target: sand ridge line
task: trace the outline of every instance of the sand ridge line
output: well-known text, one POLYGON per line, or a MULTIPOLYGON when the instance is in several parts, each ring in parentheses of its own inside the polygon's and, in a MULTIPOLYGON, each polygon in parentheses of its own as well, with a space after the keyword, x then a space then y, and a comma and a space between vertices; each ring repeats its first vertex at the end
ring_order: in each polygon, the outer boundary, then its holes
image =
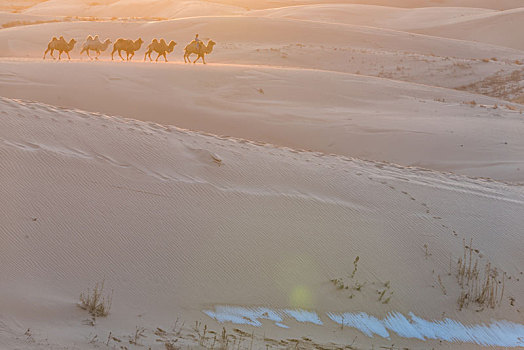
MULTIPOLYGON (((222 136, 196 130, 186 129, 171 125, 163 125, 158 123, 146 122, 130 118, 119 116, 110 116, 99 113, 83 111, 64 107, 57 107, 43 103, 34 101, 28 101, 3 97, 0 96, 0 100, 5 103, 9 103, 34 110, 36 108, 41 108, 66 114, 68 118, 75 115, 82 119, 89 118, 104 123, 112 120, 125 125, 130 125, 143 131, 147 131, 156 134, 173 133, 190 136, 195 135, 201 136, 223 142, 227 142, 232 141, 238 144, 247 145, 256 148, 260 147, 270 150, 278 150, 288 154, 302 154, 308 156, 311 160, 311 156, 326 159, 336 159, 356 165, 364 165, 368 172, 372 169, 377 169, 370 172, 380 174, 386 171, 390 171, 392 175, 407 170, 412 173, 415 177, 419 175, 433 175, 434 180, 440 179, 444 179, 462 182, 467 179, 472 184, 478 183, 482 184, 483 192, 487 189, 486 185, 491 184, 499 184, 518 189, 523 187, 512 183, 486 178, 471 177, 450 172, 441 172, 414 166, 406 166, 384 161, 375 161, 349 157, 342 155, 326 153, 302 149, 294 149, 289 147, 249 140, 241 138, 229 136, 222 136)), ((86 157, 88 153, 78 150, 76 150, 81 158, 86 157)), ((29 149, 35 149, 39 147, 31 142, 29 149)), ((97 159, 97 153, 91 156, 97 159)), ((113 161, 116 165, 121 166, 122 165, 113 161)), ((446 182, 441 182, 441 187, 446 182)), ((379 174, 379 179, 383 176, 379 174)), ((468 192, 472 188, 467 188, 468 192)), ((104 158, 98 157, 103 160, 104 158)))

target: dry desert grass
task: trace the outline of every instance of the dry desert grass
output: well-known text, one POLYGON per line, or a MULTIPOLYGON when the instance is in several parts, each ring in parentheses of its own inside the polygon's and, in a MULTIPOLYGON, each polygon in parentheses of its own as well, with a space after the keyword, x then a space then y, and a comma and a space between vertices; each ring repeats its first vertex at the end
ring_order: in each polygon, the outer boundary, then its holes
POLYGON ((89 312, 90 315, 94 317, 105 317, 108 315, 111 308, 113 292, 112 290, 110 294, 105 294, 104 289, 104 285, 105 281, 97 282, 92 290, 88 289, 86 293, 81 293, 79 298, 80 302, 79 306, 83 309, 89 312))
POLYGON ((503 299, 506 275, 506 272, 498 270, 495 266, 494 268, 489 260, 486 262, 483 269, 481 265, 483 264, 478 255, 480 250, 472 248, 473 240, 471 239, 468 246, 463 239, 463 256, 458 259, 458 265, 457 280, 461 289, 461 294, 458 300, 459 309, 461 310, 474 302, 481 310, 488 307, 492 309, 500 305, 503 299))

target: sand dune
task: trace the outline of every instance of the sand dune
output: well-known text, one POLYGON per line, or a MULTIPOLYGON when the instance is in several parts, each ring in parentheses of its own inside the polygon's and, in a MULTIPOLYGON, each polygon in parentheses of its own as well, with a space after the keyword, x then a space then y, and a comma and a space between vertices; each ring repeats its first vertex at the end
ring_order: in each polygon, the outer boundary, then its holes
MULTIPOLYGON (((159 125, 1 98, 0 156, 4 165, 0 201, 3 211, 0 252, 2 269, 0 345, 9 348, 26 344, 27 348, 60 344, 83 347, 96 333, 103 343, 109 331, 125 341, 137 325, 146 327, 148 338, 141 341, 161 348, 151 330, 168 327, 178 315, 189 323, 199 319, 217 331, 222 327, 200 312, 216 304, 263 305, 274 307, 308 307, 317 311, 364 311, 381 318, 389 311, 407 313, 415 309, 421 318, 442 319, 442 314, 465 323, 479 323, 486 319, 521 321, 522 289, 517 281, 523 265, 520 243, 524 194, 521 187, 343 158, 288 150, 202 135, 159 125), (498 309, 456 311, 458 287, 454 276, 447 276, 450 252, 454 259, 462 254, 462 238, 472 237, 482 256, 513 278, 505 281, 506 295, 516 298, 516 307, 506 302, 498 309), (79 293, 102 277, 115 292, 111 316, 99 320, 97 328, 80 324, 86 313, 74 306, 79 293), (358 278, 369 285, 351 301, 328 281, 346 274, 357 254, 360 258, 358 278), (389 279, 394 295, 387 305, 376 301, 374 288, 389 279), (435 278, 441 275, 448 294, 443 296, 435 278), (294 292, 299 286, 309 297, 296 299, 294 292), (29 327, 33 332, 29 342, 23 334, 29 327), (425 257, 423 245, 428 243, 431 255, 425 257)), ((357 344, 367 347, 401 342, 405 346, 439 344, 435 341, 370 338, 349 326, 343 331, 334 323, 318 328, 291 322, 288 330, 265 324, 265 335, 296 337, 306 334, 322 340, 345 342, 357 335, 357 344)))
POLYGON ((280 8, 274 8, 248 12, 247 15, 256 16, 264 16, 278 18, 290 18, 322 22, 361 25, 407 31, 415 29, 434 26, 449 22, 463 21, 468 18, 476 16, 497 13, 495 10, 478 8, 442 7, 404 8, 385 6, 369 5, 347 4, 316 4, 312 5, 293 6, 280 8))
POLYGON ((56 16, 43 16, 27 15, 18 13, 2 12, 0 10, 0 28, 4 28, 13 26, 22 25, 35 24, 40 22, 49 21, 58 21, 63 20, 56 16))
MULTIPOLYGON (((5 13, 1 18, 19 17, 18 21, 29 21, 25 18, 42 18, 39 20, 48 20, 57 16, 90 16, 96 18, 134 17, 143 18, 172 19, 199 16, 217 16, 244 15, 256 17, 284 18, 331 23, 359 25, 426 34, 434 36, 480 42, 522 50, 524 47, 519 37, 506 35, 510 32, 519 32, 524 30, 524 8, 511 9, 504 11, 497 11, 486 8, 458 7, 437 7, 409 8, 340 3, 291 6, 249 11, 241 7, 203 1, 186 1, 150 0, 146 2, 134 0, 119 0, 108 4, 100 3, 94 6, 89 2, 82 0, 68 1, 66 6, 62 6, 63 0, 51 0, 36 5, 26 10, 23 15, 5 13)), ((283 28, 281 34, 285 38, 289 28, 283 28)), ((302 29, 298 25, 295 31, 302 29)), ((344 33, 338 33, 344 37, 344 33)))
MULTIPOLYGON (((205 6, 206 3, 212 5, 216 4, 243 8, 248 9, 263 9, 289 6, 314 4, 353 4, 374 5, 407 8, 440 7, 460 7, 481 8, 499 10, 504 10, 522 7, 522 0, 435 0, 431 1, 423 0, 312 0, 274 0, 270 1, 248 0, 213 0, 199 2, 205 6)), ((5 5, 0 4, 0 10, 8 10, 12 9, 29 11, 34 13, 47 12, 51 9, 57 11, 61 11, 73 9, 90 11, 89 7, 107 6, 110 8, 124 4, 130 0, 100 0, 95 2, 88 0, 17 0, 5 5)), ((140 11, 147 10, 148 5, 158 3, 164 0, 148 0, 141 2, 135 11, 137 17, 143 16, 140 11)), ((187 3, 186 0, 170 1, 169 7, 172 4, 187 3)), ((80 15, 77 11, 71 15, 80 15)))
MULTIPOLYGON (((5 29, 0 32, 0 56, 41 57, 47 41, 53 36, 64 35, 68 38, 73 37, 82 42, 88 34, 98 34, 102 37, 117 38, 123 36, 136 38, 141 36, 146 42, 158 36, 179 42, 173 55, 179 61, 183 45, 194 37, 195 32, 199 32, 203 38, 212 38, 217 44, 210 62, 311 68, 376 76, 437 86, 454 88, 471 85, 501 72, 510 75, 523 67, 515 62, 523 57, 521 51, 484 44, 421 35, 370 27, 324 23, 314 23, 299 20, 257 17, 200 17, 179 20, 145 23, 97 22, 55 23, 5 29)), ((498 80, 497 87, 500 91, 504 87, 504 81, 498 80)), ((79 47, 73 53, 73 57, 78 57, 79 47)))
POLYGON ((150 0, 146 1, 138 0, 122 0, 116 1, 96 2, 81 0, 51 0, 36 5, 23 11, 25 14, 42 15, 83 16, 110 17, 137 17, 141 18, 146 17, 175 18, 199 16, 214 15, 231 15, 245 10, 244 8, 212 2, 200 0, 175 1, 167 0, 150 0))
POLYGON ((442 37, 447 37, 471 41, 476 41, 514 48, 520 50, 524 50, 524 41, 518 36, 508 35, 508 33, 519 33, 524 32, 524 8, 510 10, 478 17, 452 24, 436 25, 431 28, 422 29, 417 32, 442 37))
POLYGON ((410 9, 380 6, 336 4, 322 5, 312 5, 296 6, 256 11, 251 11, 247 15, 256 16, 266 16, 274 18, 290 18, 314 21, 360 25, 421 33, 434 36, 480 42, 523 50, 524 45, 518 36, 506 35, 509 33, 524 32, 524 8, 513 9, 504 11, 496 11, 487 9, 475 8, 440 7, 414 8, 410 9))
POLYGON ((357 48, 371 48, 403 52, 430 54, 442 56, 465 58, 489 58, 495 56, 502 58, 515 59, 520 57, 521 51, 507 48, 415 34, 378 28, 374 28, 362 26, 325 23, 312 23, 288 19, 257 17, 239 17, 217 16, 144 23, 96 22, 64 23, 52 23, 26 27, 9 28, 2 31, 2 44, 0 54, 4 56, 10 55, 8 41, 15 39, 20 41, 17 54, 24 56, 35 51, 40 51, 42 40, 58 33, 81 38, 94 31, 103 35, 120 36, 125 35, 134 37, 138 35, 148 38, 162 35, 190 40, 196 31, 220 41, 238 45, 242 43, 273 44, 324 44, 327 49, 330 45, 349 46, 357 48))
POLYGON ((281 69, 234 65, 190 66, 179 64, 117 64, 110 62, 70 62, 58 65, 54 62, 6 60, 0 63, 3 73, 0 95, 45 102, 50 104, 71 107, 169 124, 191 129, 261 141, 292 147, 424 167, 476 176, 492 177, 501 180, 524 182, 524 165, 518 156, 524 153, 524 144, 522 140, 522 105, 511 111, 503 101, 467 93, 375 78, 311 70, 281 69), (470 101, 474 101, 479 105, 471 106, 470 101))
POLYGON ((524 347, 524 257, 521 250, 524 204, 524 105, 508 101, 524 103, 524 47, 518 35, 524 22, 521 0, 16 0, 0 3, 0 67, 0 349, 127 349, 223 349, 228 350, 281 349, 477 349, 481 346, 524 347), (95 62, 78 54, 87 34, 102 38, 142 38, 145 42, 132 62, 110 61, 110 48, 95 62), (102 280, 114 296, 109 316, 94 318, 78 306, 79 294, 102 280), (182 64, 182 49, 195 36, 218 43, 204 65, 182 64), (70 61, 41 60, 49 39, 61 35, 78 40, 70 61), (142 62, 146 46, 154 37, 178 42, 167 63, 142 62), (462 288, 458 280, 460 258, 481 267, 477 286, 469 288, 474 272, 462 288), (474 295, 482 289, 495 294, 491 307, 474 295), (485 274, 493 284, 486 289, 485 274))
MULTIPOLYGON (((428 0, 348 0, 335 1, 331 0, 292 0, 287 2, 288 6, 291 4, 326 3, 346 3, 355 4, 374 5, 409 8, 438 7, 464 7, 481 8, 503 10, 522 7, 522 2, 519 0, 428 0)), ((282 1, 269 7, 280 7, 285 6, 286 2, 282 1)), ((233 3, 241 0, 223 0, 225 1, 233 3)))

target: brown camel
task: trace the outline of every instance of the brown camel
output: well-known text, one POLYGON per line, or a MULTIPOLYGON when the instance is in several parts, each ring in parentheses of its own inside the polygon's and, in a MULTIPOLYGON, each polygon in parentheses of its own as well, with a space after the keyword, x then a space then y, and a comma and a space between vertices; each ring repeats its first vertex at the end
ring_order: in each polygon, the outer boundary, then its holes
POLYGON ((94 59, 90 56, 89 51, 94 51, 98 54, 95 58, 96 60, 100 56, 101 52, 105 51, 111 43, 111 39, 106 39, 103 43, 99 41, 99 37, 97 34, 94 39, 90 34, 86 39, 86 40, 82 46, 82 49, 80 53, 86 52, 89 58, 94 59))
POLYGON ((121 59, 124 60, 121 54, 121 51, 125 51, 127 55, 126 57, 128 61, 132 59, 136 51, 138 51, 143 43, 143 40, 140 38, 134 41, 132 40, 119 38, 114 44, 113 49, 111 56, 113 61, 114 57, 114 54, 117 50, 121 59))
POLYGON ((60 51, 59 52, 59 61, 61 58, 61 54, 65 52, 69 58, 67 59, 71 59, 69 53, 74 47, 77 42, 75 39, 71 39, 68 44, 62 35, 60 38, 53 37, 51 41, 49 42, 43 58, 44 60, 46 57, 46 55, 49 51, 52 58, 55 59, 53 55, 54 50, 60 51))
POLYGON ((191 62, 190 57, 191 54, 197 54, 198 57, 192 62, 195 63, 198 59, 202 58, 203 64, 206 64, 204 56, 211 53, 213 49, 214 45, 216 45, 215 41, 209 40, 207 45, 201 42, 197 47, 197 43, 194 39, 192 42, 185 47, 184 60, 187 64, 191 62))
POLYGON ((174 49, 174 48, 177 43, 171 40, 168 46, 163 38, 162 40, 161 38, 160 43, 157 39, 153 39, 153 41, 148 45, 148 49, 145 54, 144 59, 144 61, 146 61, 146 57, 149 57, 150 61, 152 61, 151 54, 154 51, 158 53, 158 55, 155 61, 157 62, 160 56, 163 56, 165 60, 166 63, 167 61, 166 53, 171 53, 174 49))

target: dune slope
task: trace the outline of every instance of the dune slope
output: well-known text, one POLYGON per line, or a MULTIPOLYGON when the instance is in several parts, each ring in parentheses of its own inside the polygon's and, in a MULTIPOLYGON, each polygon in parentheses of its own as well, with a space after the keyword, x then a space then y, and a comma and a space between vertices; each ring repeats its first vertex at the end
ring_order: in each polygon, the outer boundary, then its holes
POLYGON ((482 15, 497 13, 497 11, 482 8, 456 7, 434 7, 412 8, 403 8, 386 6, 351 4, 315 4, 313 5, 304 5, 284 7, 261 10, 250 11, 245 15, 258 16, 263 16, 277 18, 289 18, 323 22, 361 25, 407 31, 419 28, 429 27, 448 22, 452 22, 463 21, 471 17, 482 15))
MULTIPOLYGON (((321 23, 292 19, 257 17, 199 17, 167 21, 144 23, 98 22, 52 23, 4 29, 0 31, 0 56, 41 58, 50 38, 63 34, 67 39, 75 38, 79 43, 72 52, 73 58, 78 58, 81 44, 87 36, 96 34, 114 41, 119 37, 134 38, 141 37, 146 43, 137 53, 135 60, 142 59, 146 44, 156 37, 177 41, 174 53, 170 54, 170 60, 180 61, 183 47, 199 32, 203 40, 213 39, 217 44, 209 57, 212 62, 293 67, 327 70, 377 76, 449 88, 469 86, 499 73, 510 75, 522 69, 522 51, 485 44, 409 33, 386 29, 352 25, 321 23)), ((502 91, 506 89, 506 81, 498 79, 495 88, 502 91)), ((101 57, 110 58, 111 46, 101 57)))
POLYGON ((0 95, 157 122, 220 135, 227 135, 292 147, 427 168, 518 182, 524 181, 524 165, 520 156, 524 154, 522 106, 508 104, 500 100, 462 92, 363 76, 313 70, 226 65, 191 66, 180 64, 117 63, 109 62, 65 62, 4 60, 0 62, 3 72, 0 95))
MULTIPOLYGON (((444 315, 465 323, 479 323, 488 318, 520 322, 523 297, 519 269, 523 264, 520 246, 524 194, 521 187, 350 159, 258 145, 239 140, 222 139, 159 125, 1 98, 0 105, 0 156, 5 167, 1 174, 0 203, 3 209, 0 252, 2 281, 0 292, 0 346, 20 345, 27 327, 34 331, 30 345, 69 344, 82 348, 95 333, 103 343, 109 331, 123 339, 138 325, 146 328, 150 338, 142 341, 160 348, 151 332, 157 327, 167 327, 177 316, 189 322, 200 320, 216 329, 220 327, 200 311, 218 304, 280 308, 303 307, 318 311, 364 311, 380 318, 394 311, 438 320, 444 315), (472 237, 481 257, 507 273, 504 302, 494 310, 457 309, 458 286, 454 276, 448 276, 450 254, 453 260, 462 255, 462 239, 472 237), (88 316, 75 306, 78 294, 101 279, 115 292, 110 317, 98 320, 96 328, 81 323, 88 316), (347 274, 356 256, 360 257, 357 278, 368 285, 351 300, 328 281, 347 274), (387 304, 377 302, 374 290, 388 280, 394 294, 387 304), (437 275, 441 276, 448 293, 443 294, 437 283, 437 275), (296 288, 307 292, 296 298, 296 288), (424 244, 428 245, 431 256, 424 253, 424 244), (511 307, 509 297, 516 298, 511 307)), ((365 337, 352 327, 333 333, 339 326, 328 322, 324 328, 292 323, 289 330, 267 325, 263 327, 274 336, 309 336, 334 342, 357 338, 362 346, 389 344, 387 339, 365 337)), ((423 346, 436 343, 393 337, 396 344, 423 346)))
POLYGON ((417 30, 417 32, 440 37, 447 37, 464 40, 481 42, 524 50, 524 44, 519 35, 507 35, 510 33, 518 33, 524 31, 524 7, 518 9, 505 11, 498 13, 480 16, 456 23, 448 24, 440 24, 427 28, 417 30))

